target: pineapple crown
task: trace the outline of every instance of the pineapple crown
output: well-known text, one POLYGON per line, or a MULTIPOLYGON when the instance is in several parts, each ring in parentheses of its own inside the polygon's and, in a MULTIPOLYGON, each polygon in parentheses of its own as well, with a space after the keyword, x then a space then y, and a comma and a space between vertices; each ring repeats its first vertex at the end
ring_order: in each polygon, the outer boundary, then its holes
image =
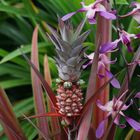
POLYGON ((83 47, 83 43, 86 39, 90 32, 90 30, 87 31, 81 34, 85 21, 84 19, 81 23, 80 23, 75 31, 75 33, 73 27, 70 21, 65 21, 67 22, 62 21, 59 17, 58 21, 59 21, 58 27, 59 25, 59 33, 54 30, 53 28, 48 25, 48 28, 50 32, 50 34, 47 33, 48 36, 52 43, 54 44, 57 56, 55 58, 60 78, 65 81, 69 81, 73 82, 77 81, 80 77, 82 70, 82 65, 85 63, 86 59, 85 60, 84 55, 86 48, 87 47, 83 47))

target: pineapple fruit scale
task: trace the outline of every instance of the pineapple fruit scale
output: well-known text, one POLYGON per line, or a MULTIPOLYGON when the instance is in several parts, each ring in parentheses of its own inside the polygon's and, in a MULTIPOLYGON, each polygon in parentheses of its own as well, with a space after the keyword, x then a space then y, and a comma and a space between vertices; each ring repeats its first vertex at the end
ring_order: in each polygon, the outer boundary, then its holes
POLYGON ((86 48, 82 45, 85 40, 87 37, 90 31, 89 30, 81 34, 82 29, 84 25, 84 21, 81 21, 74 33, 73 27, 70 21, 64 22, 60 19, 59 20, 59 33, 55 31, 52 27, 48 26, 49 30, 50 30, 50 34, 47 34, 52 42, 54 44, 57 56, 55 57, 56 63, 58 69, 59 77, 61 79, 57 79, 57 96, 56 94, 58 108, 59 113, 65 116, 70 117, 79 115, 80 112, 82 108, 82 92, 80 86, 80 81, 79 83, 81 73, 82 71, 82 65, 85 63, 86 59, 85 60, 84 55, 86 48))

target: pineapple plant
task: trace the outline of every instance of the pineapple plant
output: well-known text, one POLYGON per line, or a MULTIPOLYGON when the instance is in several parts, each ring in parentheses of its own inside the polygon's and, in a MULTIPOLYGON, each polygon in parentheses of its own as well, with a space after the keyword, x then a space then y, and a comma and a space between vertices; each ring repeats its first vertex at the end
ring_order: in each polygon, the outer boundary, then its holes
POLYGON ((81 34, 81 32, 85 22, 85 20, 80 23, 75 31, 74 30, 72 25, 70 21, 63 22, 60 18, 59 21, 59 32, 56 32, 52 27, 48 26, 49 30, 50 30, 50 34, 47 34, 50 39, 54 45, 55 47, 56 55, 55 59, 58 70, 59 75, 59 79, 56 79, 57 87, 56 91, 57 91, 56 99, 57 99, 58 112, 63 115, 67 117, 70 117, 80 115, 80 112, 82 108, 82 101, 83 97, 81 96, 83 95, 80 85, 84 82, 80 77, 82 70, 82 65, 85 63, 86 59, 85 60, 84 55, 86 48, 87 47, 83 47, 83 43, 87 37, 90 31, 89 30, 81 34))

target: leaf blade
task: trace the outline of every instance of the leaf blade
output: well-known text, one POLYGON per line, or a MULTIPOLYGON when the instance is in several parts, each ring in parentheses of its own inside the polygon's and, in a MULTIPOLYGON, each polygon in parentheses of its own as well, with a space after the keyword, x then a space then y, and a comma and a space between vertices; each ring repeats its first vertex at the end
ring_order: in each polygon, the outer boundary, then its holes
MULTIPOLYGON (((34 98, 35 107, 36 115, 46 113, 46 108, 44 99, 43 92, 42 88, 41 83, 38 78, 36 74, 32 68, 31 70, 32 86, 34 98)), ((32 40, 32 45, 31 56, 31 60, 38 70, 39 72, 39 68, 38 53, 38 26, 36 26, 36 28, 34 30, 32 40)), ((50 136, 49 135, 49 132, 48 123, 46 119, 47 118, 41 118, 37 119, 38 126, 40 130, 45 136, 46 137, 50 136)))

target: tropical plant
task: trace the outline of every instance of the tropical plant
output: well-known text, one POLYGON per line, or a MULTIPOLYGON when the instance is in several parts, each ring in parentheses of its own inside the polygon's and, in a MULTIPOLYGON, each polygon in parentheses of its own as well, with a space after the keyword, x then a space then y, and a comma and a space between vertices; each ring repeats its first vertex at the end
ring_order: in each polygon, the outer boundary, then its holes
POLYGON ((131 139, 137 140, 139 137, 140 126, 139 119, 139 101, 140 96, 139 91, 139 76, 137 74, 140 68, 136 65, 140 65, 139 28, 136 27, 139 23, 139 15, 140 5, 138 0, 130 5, 132 9, 127 9, 131 1, 121 0, 115 0, 111 1, 105 0, 86 0, 82 2, 80 0, 68 2, 64 0, 43 1, 43 0, 30 1, 26 0, 1 0, 0 7, 1 14, 0 27, 1 44, 0 53, 1 59, 0 64, 0 125, 0 138, 3 140, 8 138, 9 140, 40 139, 71 140, 102 139, 106 140, 131 139), (20 100, 11 95, 13 91, 17 93, 20 100), (11 104, 3 88, 8 94, 10 99, 13 99, 11 104), (33 97, 29 87, 32 85, 33 97), (31 61, 28 55, 31 51, 31 61), (30 66, 31 68, 31 79, 30 76, 30 66), (41 73, 45 72, 43 77, 41 73), (130 107, 135 109, 131 111, 130 107), (82 8, 79 7, 81 2, 82 8), (31 39, 32 35, 32 42, 30 45, 31 39), (26 93, 26 97, 22 96, 26 93))

